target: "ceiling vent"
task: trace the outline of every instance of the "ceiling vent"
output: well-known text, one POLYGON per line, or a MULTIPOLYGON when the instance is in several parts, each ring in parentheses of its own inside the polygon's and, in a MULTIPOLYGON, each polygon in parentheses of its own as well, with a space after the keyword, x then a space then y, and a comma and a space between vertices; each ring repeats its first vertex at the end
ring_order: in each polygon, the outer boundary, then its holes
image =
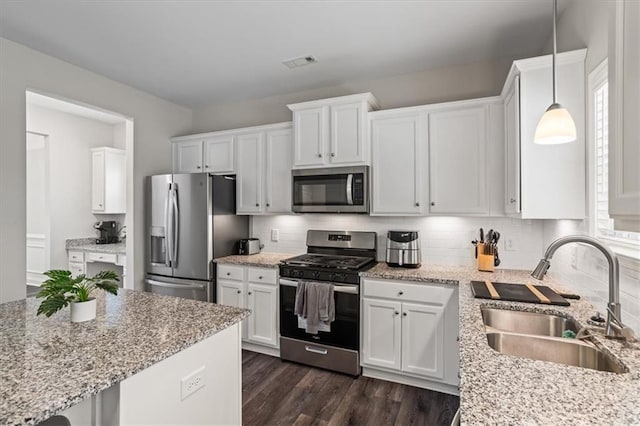
POLYGON ((305 55, 307 56, 303 56, 282 61, 282 63, 290 69, 292 69, 316 63, 319 61, 315 56, 309 55, 305 55))

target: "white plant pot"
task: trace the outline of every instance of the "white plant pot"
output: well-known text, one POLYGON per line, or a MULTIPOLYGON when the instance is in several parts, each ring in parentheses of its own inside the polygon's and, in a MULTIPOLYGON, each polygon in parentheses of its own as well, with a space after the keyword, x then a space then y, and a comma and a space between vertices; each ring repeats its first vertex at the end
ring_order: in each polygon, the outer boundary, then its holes
POLYGON ((91 299, 85 302, 71 302, 70 306, 71 308, 71 322, 83 322, 95 319, 96 315, 96 299, 91 299))

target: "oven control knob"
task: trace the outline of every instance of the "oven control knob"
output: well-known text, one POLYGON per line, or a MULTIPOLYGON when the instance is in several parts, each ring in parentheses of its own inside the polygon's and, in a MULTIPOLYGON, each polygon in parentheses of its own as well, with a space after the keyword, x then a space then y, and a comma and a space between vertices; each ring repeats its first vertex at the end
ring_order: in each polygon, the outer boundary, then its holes
POLYGON ((333 275, 333 280, 336 281, 342 281, 346 278, 344 274, 341 274, 337 273, 333 275))
POLYGON ((315 270, 312 274, 312 278, 315 279, 319 279, 320 277, 320 272, 316 271, 315 270))

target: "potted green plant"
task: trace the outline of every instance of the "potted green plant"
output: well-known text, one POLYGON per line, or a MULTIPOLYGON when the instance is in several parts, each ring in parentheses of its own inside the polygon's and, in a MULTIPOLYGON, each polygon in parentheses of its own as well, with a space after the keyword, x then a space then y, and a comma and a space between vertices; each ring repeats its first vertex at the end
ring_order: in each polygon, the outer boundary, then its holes
POLYGON ((96 299, 90 296, 94 290, 100 289, 112 294, 117 294, 119 278, 114 271, 102 271, 91 278, 82 273, 74 278, 69 270, 51 270, 44 273, 48 278, 41 286, 41 291, 35 296, 43 299, 37 311, 37 315, 43 314, 49 317, 56 312, 70 304, 71 308, 71 322, 82 322, 91 320, 96 317, 96 299))

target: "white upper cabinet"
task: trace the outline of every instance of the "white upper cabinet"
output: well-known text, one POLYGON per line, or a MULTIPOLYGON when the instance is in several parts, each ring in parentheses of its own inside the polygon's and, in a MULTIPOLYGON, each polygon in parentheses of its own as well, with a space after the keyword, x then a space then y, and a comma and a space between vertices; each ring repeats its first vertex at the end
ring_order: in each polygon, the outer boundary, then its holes
POLYGON ((488 214, 487 179, 487 118, 489 113, 488 106, 484 105, 468 107, 464 105, 453 109, 429 112, 429 172, 430 196, 429 209, 430 213, 445 214, 488 214))
POLYGON ((505 149, 505 198, 504 203, 506 214, 515 214, 520 213, 520 143, 519 76, 516 75, 506 93, 504 102, 505 149))
POLYGON ((372 137, 372 202, 371 215, 422 215, 425 211, 425 198, 423 176, 426 176, 426 116, 418 113, 405 113, 401 112, 379 112, 371 119, 372 137))
POLYGON ((294 168, 305 168, 347 165, 356 165, 369 164, 368 112, 377 108, 377 102, 371 93, 360 94, 288 105, 293 112, 294 144, 294 168))
POLYGON ((236 208, 238 214, 251 214, 260 213, 264 208, 262 199, 263 167, 263 146, 264 134, 260 132, 251 134, 241 135, 236 137, 236 147, 238 154, 236 191, 237 195, 236 200, 236 208))
POLYGON ((557 60, 557 75, 558 101, 572 114, 577 130, 577 141, 559 145, 539 145, 534 143, 535 130, 541 117, 552 101, 552 84, 551 55, 515 61, 507 78, 503 91, 505 122, 505 210, 510 214, 526 219, 584 219, 586 206, 585 155, 585 98, 584 61, 586 53, 585 49, 558 54, 557 60))
POLYGON ((195 135, 176 138, 172 139, 173 145, 173 173, 194 173, 207 172, 217 174, 231 174, 235 173, 235 148, 233 134, 224 131, 221 135, 211 134, 195 135))
POLYGON ((203 169, 205 172, 216 173, 233 173, 235 170, 235 153, 233 137, 232 135, 206 138, 204 141, 204 160, 203 169))
POLYGON ((193 141, 186 141, 174 144, 173 147, 174 151, 173 156, 173 173, 198 173, 203 171, 203 143, 200 139, 193 141))
POLYGON ((291 199, 292 189, 291 176, 293 148, 292 145, 292 132, 290 126, 279 130, 266 131, 265 148, 265 173, 264 186, 265 212, 270 213, 291 213, 291 199))
POLYGON ((640 3, 633 0, 616 1, 614 23, 610 28, 612 33, 609 38, 611 45, 609 49, 611 56, 609 60, 609 160, 609 214, 614 220, 614 228, 618 230, 640 232, 640 75, 640 3))
POLYGON ((256 127, 257 132, 237 135, 235 142, 238 155, 237 164, 237 213, 254 215, 263 214, 291 213, 291 185, 292 151, 291 122, 273 125, 256 127))
POLYGON ((101 147, 92 149, 92 212, 96 214, 122 214, 126 213, 126 154, 124 150, 117 149, 106 147, 101 147))

